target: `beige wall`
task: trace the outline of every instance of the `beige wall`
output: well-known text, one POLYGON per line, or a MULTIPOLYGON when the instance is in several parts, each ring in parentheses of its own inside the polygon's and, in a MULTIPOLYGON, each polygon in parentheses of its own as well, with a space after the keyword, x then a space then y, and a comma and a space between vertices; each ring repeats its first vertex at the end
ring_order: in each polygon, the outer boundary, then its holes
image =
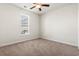
POLYGON ((39 21, 39 16, 38 15, 28 11, 27 10, 25 11, 22 9, 16 7, 12 5, 6 4, 0 4, 0 46, 5 46, 3 45, 11 44, 17 42, 23 41, 26 40, 34 39, 39 37, 39 23, 38 25, 39 21), (29 29, 30 33, 29 35, 22 35, 20 34, 21 30, 21 25, 20 27, 21 24, 20 23, 21 19, 20 21, 20 15, 23 14, 24 13, 29 16, 29 21, 30 19, 29 25, 30 23, 29 27, 30 31, 29 29))

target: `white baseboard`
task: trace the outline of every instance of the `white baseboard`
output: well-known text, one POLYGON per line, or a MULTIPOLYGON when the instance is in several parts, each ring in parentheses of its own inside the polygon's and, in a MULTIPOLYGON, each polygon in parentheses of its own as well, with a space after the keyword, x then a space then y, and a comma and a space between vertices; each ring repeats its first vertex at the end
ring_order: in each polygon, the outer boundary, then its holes
MULTIPOLYGON (((39 39, 38 38, 34 38, 32 39, 27 39, 19 40, 12 42, 7 43, 0 45, 0 47, 8 46, 9 45, 16 44, 22 42, 31 40, 35 39, 39 39)), ((42 38, 40 39, 44 39, 57 42, 69 45, 77 47, 79 46, 72 44, 65 42, 54 40, 46 38, 42 38)))
POLYGON ((42 39, 44 39, 57 42, 64 44, 69 45, 76 47, 79 47, 77 45, 66 42, 55 40, 54 40, 47 38, 42 37, 42 39))
POLYGON ((36 39, 38 38, 35 38, 31 39, 27 39, 19 40, 11 42, 5 43, 6 44, 1 44, 0 47, 8 46, 11 45, 19 43, 26 41, 30 41, 31 40, 36 39))

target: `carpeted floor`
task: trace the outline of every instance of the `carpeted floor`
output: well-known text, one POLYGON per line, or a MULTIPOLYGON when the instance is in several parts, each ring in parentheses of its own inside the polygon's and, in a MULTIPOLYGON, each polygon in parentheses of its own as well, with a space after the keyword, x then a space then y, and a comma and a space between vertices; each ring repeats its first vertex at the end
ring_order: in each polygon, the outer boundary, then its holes
POLYGON ((32 40, 23 42, 17 44, 9 45, 11 46, 1 47, 0 50, 0 55, 3 56, 75 56, 79 55, 79 51, 78 48, 74 47, 69 45, 63 44, 56 42, 43 39, 34 39, 36 40, 32 40))

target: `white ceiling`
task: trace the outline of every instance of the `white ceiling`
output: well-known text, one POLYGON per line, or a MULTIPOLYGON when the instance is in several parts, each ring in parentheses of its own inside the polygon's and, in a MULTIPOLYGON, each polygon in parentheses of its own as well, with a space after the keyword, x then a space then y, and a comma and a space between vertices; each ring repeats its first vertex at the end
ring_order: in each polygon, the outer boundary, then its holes
POLYGON ((66 3, 46 3, 50 5, 49 7, 42 7, 42 11, 40 11, 36 8, 32 9, 29 9, 32 7, 32 3, 16 3, 13 5, 16 5, 18 7, 31 11, 38 14, 43 14, 49 11, 57 8, 61 6, 66 5, 66 3), (23 7, 26 6, 26 8, 23 7))

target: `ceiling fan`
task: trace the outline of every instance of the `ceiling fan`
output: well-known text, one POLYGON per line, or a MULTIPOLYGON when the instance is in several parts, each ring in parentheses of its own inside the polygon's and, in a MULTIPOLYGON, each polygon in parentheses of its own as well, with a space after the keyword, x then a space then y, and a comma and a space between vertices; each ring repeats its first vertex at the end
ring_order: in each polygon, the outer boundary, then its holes
POLYGON ((49 7, 51 5, 47 4, 37 3, 33 3, 33 7, 32 7, 29 9, 38 8, 39 11, 42 11, 42 7, 49 7))

